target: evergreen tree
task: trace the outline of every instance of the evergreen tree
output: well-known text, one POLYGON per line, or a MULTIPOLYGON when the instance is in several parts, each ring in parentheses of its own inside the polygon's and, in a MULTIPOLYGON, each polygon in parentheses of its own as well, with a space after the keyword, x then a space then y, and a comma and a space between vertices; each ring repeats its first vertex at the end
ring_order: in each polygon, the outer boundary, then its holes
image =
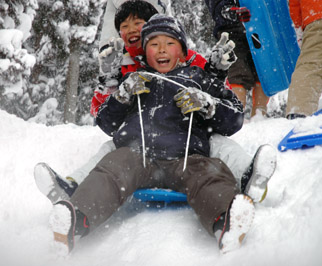
MULTIPOLYGON (((89 107, 92 94, 92 89, 95 84, 95 78, 98 74, 97 52, 93 52, 93 49, 98 51, 98 45, 94 41, 98 39, 97 32, 104 6, 106 0, 64 0, 60 1, 48 0, 44 0, 39 3, 40 8, 33 26, 34 33, 29 46, 35 53, 37 57, 37 64, 34 69, 32 77, 32 82, 38 90, 38 98, 43 100, 54 98, 58 100, 56 115, 50 114, 51 117, 55 117, 59 120, 65 122, 90 123, 88 118, 84 120, 83 116, 89 114, 89 107), (48 83, 48 79, 53 81, 48 83)), ((45 116, 39 112, 36 120, 40 121, 45 116)), ((54 124, 58 121, 46 122, 48 124, 54 124)), ((50 108, 49 112, 53 112, 50 108)), ((41 106, 38 106, 39 111, 41 106)))
MULTIPOLYGON (((0 78, 1 108, 20 117, 49 125, 53 125, 64 122, 71 122, 79 124, 92 124, 93 119, 89 113, 90 106, 93 90, 97 83, 98 71, 98 43, 103 10, 106 0, 0 0, 0 78), (2 40, 11 40, 10 46, 2 40)), ((182 21, 186 29, 190 48, 195 50, 205 55, 214 44, 215 40, 212 36, 213 22, 203 0, 191 0, 179 1, 171 0, 172 14, 182 21)))
POLYGON ((171 11, 176 18, 181 22, 182 22, 185 28, 187 36, 188 36, 189 48, 195 50, 204 56, 208 53, 216 42, 216 41, 212 34, 214 26, 214 23, 212 19, 208 9, 203 0, 187 0, 183 1, 171 0, 171 11))
POLYGON ((30 100, 30 92, 28 89, 28 81, 32 68, 35 63, 35 57, 26 50, 23 45, 26 40, 30 35, 31 26, 38 4, 36 0, 1 0, 0 3, 0 96, 0 104, 1 108, 12 114, 16 114, 21 117, 27 119, 33 111, 33 106, 30 100))

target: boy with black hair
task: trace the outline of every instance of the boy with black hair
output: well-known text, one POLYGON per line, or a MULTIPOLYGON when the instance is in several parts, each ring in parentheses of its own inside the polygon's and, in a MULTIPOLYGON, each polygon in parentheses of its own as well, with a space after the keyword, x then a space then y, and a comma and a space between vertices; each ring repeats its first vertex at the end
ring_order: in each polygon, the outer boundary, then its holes
MULTIPOLYGON (((142 25, 153 15, 158 13, 155 5, 143 0, 127 0, 115 12, 114 26, 121 38, 112 38, 108 44, 102 48, 109 46, 101 52, 99 57, 100 65, 100 83, 98 89, 95 90, 91 108, 91 113, 95 118, 99 107, 114 88, 118 84, 118 80, 127 73, 136 71, 140 64, 134 57, 145 54, 141 46, 140 33, 142 25)), ((234 43, 228 40, 228 35, 224 35, 216 47, 217 51, 209 62, 199 54, 192 50, 188 50, 186 56, 186 60, 192 60, 191 65, 196 65, 216 74, 219 78, 226 79, 227 73, 227 69, 237 60, 233 52, 234 47, 234 43)), ((227 80, 227 88, 229 84, 227 80)))
MULTIPOLYGON (((211 157, 219 158, 227 164, 235 177, 239 188, 242 188, 242 192, 249 194, 255 202, 261 201, 265 198, 268 181, 273 174, 275 169, 276 160, 274 150, 271 146, 267 145, 260 146, 254 157, 249 156, 236 142, 222 135, 209 132, 208 137, 211 135, 210 146, 211 144, 211 157), (267 163, 262 163, 269 161, 270 167, 267 167, 267 163)), ((138 0, 129 0, 122 5, 116 12, 115 17, 115 24, 121 35, 125 43, 129 43, 125 47, 132 56, 124 56, 129 63, 126 65, 122 65, 122 72, 125 74, 130 71, 135 71, 140 66, 142 62, 137 60, 132 60, 135 54, 145 54, 141 45, 141 38, 140 34, 143 21, 157 11, 153 6, 144 1, 138 0), (141 17, 142 9, 146 10, 146 14, 141 17)), ((35 179, 41 191, 54 203, 60 199, 68 199, 73 194, 77 187, 105 154, 115 149, 114 145, 109 141, 103 145, 96 155, 91 158, 88 163, 77 170, 66 178, 61 177, 45 163, 40 163, 35 166, 35 179), (46 187, 42 186, 45 182, 46 187)), ((208 72, 217 73, 216 66, 220 68, 227 68, 231 63, 221 59, 224 53, 229 53, 230 44, 224 40, 218 43, 211 61, 206 68, 208 72)), ((199 55, 188 49, 184 49, 186 54, 185 61, 189 61, 191 66, 194 65, 204 68, 206 61, 199 55)), ((98 90, 92 100, 101 99, 95 108, 95 114, 99 107, 110 93, 117 88, 118 80, 115 79, 114 85, 110 87, 108 93, 103 96, 98 90)), ((109 47, 110 50, 116 50, 112 47, 109 47)))
POLYGON ((251 226, 254 215, 254 206, 250 197, 240 193, 233 175, 227 166, 219 159, 209 157, 210 146, 208 139, 209 130, 224 135, 232 135, 241 128, 243 121, 242 105, 232 91, 225 89, 224 82, 196 66, 191 66, 186 61, 187 45, 183 28, 174 18, 163 15, 155 15, 141 28, 142 44, 147 58, 142 63, 146 66, 137 73, 128 73, 123 79, 117 91, 107 99, 98 112, 97 123, 105 132, 112 136, 117 149, 105 155, 78 188, 68 201, 61 201, 55 204, 51 217, 51 223, 56 244, 69 251, 73 248, 75 235, 83 236, 103 223, 139 188, 153 187, 170 188, 187 194, 188 202, 200 218, 201 223, 210 234, 217 237, 221 251, 227 252, 238 247, 251 226), (187 146, 189 130, 189 116, 192 121, 191 136, 187 146), (188 156, 184 169, 186 148, 188 156), (142 112, 137 111, 140 105, 142 112))
POLYGON ((151 16, 158 13, 157 9, 158 5, 155 2, 156 7, 147 1, 139 0, 127 0, 115 10, 114 19, 114 27, 121 38, 115 37, 110 37, 106 44, 100 48, 99 61, 100 67, 99 86, 95 91, 92 100, 91 113, 95 118, 99 107, 118 84, 118 82, 125 73, 129 71, 135 71, 139 63, 131 59, 144 52, 141 48, 140 33, 141 28, 146 21, 148 21, 151 16), (123 23, 122 30, 121 29, 121 23, 123 23))

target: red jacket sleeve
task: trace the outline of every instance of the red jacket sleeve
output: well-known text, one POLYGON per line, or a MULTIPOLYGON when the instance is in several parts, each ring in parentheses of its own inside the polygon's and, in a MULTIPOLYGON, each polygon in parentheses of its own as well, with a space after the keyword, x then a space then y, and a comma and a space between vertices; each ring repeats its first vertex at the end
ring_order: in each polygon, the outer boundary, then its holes
POLYGON ((207 60, 202 56, 196 52, 192 50, 189 49, 188 52, 188 54, 186 58, 186 61, 190 60, 193 55, 196 55, 194 59, 191 64, 191 66, 198 66, 203 69, 204 69, 205 65, 207 62, 207 60))
POLYGON ((91 105, 90 112, 95 118, 97 115, 97 113, 100 107, 105 101, 106 99, 110 94, 102 94, 100 91, 96 90, 94 92, 94 97, 93 95, 91 105))
POLYGON ((299 0, 289 0, 289 5, 290 15, 296 28, 298 28, 302 26, 302 15, 301 11, 300 2, 299 0))

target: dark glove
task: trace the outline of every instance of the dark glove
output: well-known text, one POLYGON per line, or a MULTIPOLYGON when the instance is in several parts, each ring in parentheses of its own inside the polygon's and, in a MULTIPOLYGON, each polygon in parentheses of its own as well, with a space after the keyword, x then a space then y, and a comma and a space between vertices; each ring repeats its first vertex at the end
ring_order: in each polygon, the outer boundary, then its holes
POLYGON ((221 70, 228 70, 231 65, 235 62, 236 62, 237 58, 234 52, 235 44, 232 40, 229 40, 229 35, 227 32, 223 32, 220 39, 215 45, 212 49, 211 55, 209 56, 208 61, 210 70, 218 69, 221 70))
POLYGON ((181 108, 181 111, 183 115, 187 114, 191 112, 198 111, 202 115, 204 119, 209 119, 213 117, 215 113, 216 109, 217 100, 207 93, 204 92, 199 89, 192 87, 188 87, 190 88, 184 89, 174 96, 174 99, 176 102, 177 107, 181 108))
POLYGON ((122 39, 120 38, 116 38, 112 37, 109 41, 107 45, 103 46, 99 54, 100 74, 101 76, 105 76, 108 79, 114 78, 120 76, 122 58, 123 56, 123 51, 124 43, 122 39))
POLYGON ((120 85, 118 90, 114 93, 113 94, 114 98, 118 100, 120 103, 127 104, 131 104, 133 95, 138 95, 144 93, 149 93, 150 89, 149 88, 145 86, 145 82, 150 82, 152 78, 152 77, 147 74, 142 74, 138 72, 135 72, 130 74, 128 78, 121 84, 120 85))
POLYGON ((228 6, 224 6, 221 12, 222 16, 226 19, 237 22, 237 21, 244 22, 249 22, 251 17, 250 10, 245 7, 228 6))

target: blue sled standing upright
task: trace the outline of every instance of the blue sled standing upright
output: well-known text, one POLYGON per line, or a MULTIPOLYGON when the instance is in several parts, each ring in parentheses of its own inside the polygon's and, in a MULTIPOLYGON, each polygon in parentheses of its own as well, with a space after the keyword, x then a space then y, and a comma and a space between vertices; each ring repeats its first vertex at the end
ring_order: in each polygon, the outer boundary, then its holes
POLYGON ((247 38, 255 65, 264 92, 267 96, 271 96, 288 88, 300 51, 297 41, 296 36, 289 13, 287 0, 239 0, 241 6, 245 6, 250 10, 251 18, 249 22, 245 23, 246 33, 247 38))

